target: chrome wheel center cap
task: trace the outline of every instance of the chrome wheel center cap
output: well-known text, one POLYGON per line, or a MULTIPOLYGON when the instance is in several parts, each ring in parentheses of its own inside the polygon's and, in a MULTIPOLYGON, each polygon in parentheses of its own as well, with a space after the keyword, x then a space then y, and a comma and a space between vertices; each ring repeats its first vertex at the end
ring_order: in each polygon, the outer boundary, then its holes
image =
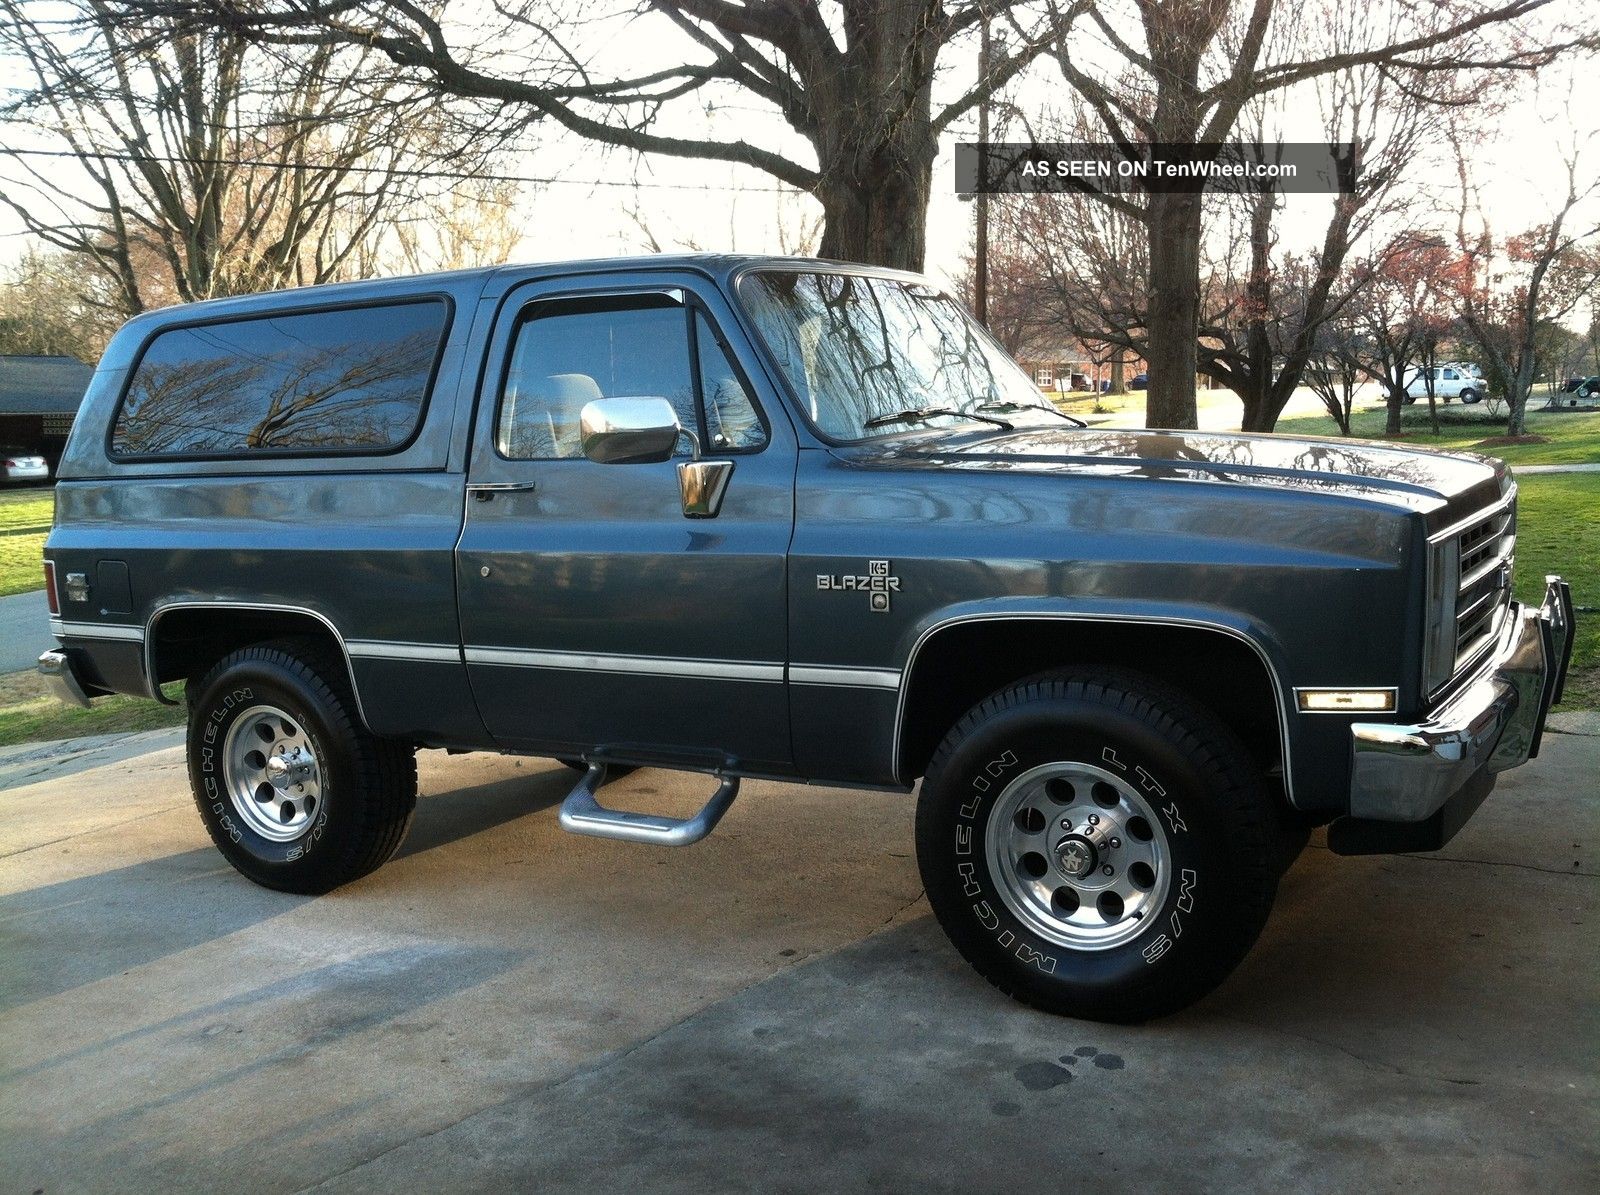
POLYGON ((1092 872, 1096 865, 1096 851, 1089 841, 1081 837, 1074 836, 1063 839, 1058 845, 1056 853, 1058 865, 1063 873, 1072 878, 1080 878, 1092 872))
POLYGON ((273 785, 281 787, 301 780, 310 770, 305 754, 297 747, 272 755, 267 759, 264 770, 267 778, 273 785))

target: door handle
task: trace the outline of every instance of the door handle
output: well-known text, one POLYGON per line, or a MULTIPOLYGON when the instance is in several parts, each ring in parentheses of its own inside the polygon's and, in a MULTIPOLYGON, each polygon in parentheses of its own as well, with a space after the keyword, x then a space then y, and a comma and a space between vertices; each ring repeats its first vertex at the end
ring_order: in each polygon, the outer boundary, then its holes
POLYGON ((523 482, 469 483, 465 488, 477 501, 488 501, 497 493, 526 492, 536 490, 536 483, 531 481, 523 482))

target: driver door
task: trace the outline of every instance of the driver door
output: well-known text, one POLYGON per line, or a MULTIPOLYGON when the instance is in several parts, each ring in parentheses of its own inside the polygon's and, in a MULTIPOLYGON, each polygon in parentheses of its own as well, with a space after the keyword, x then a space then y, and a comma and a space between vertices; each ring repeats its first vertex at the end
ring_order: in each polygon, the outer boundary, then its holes
MULTIPOLYGON (((783 772, 791 762, 786 683, 786 554, 793 521, 794 435, 777 405, 758 401, 749 349, 721 332, 736 327, 717 291, 694 276, 641 275, 531 284, 510 291, 497 317, 478 405, 465 524, 456 559, 462 628, 469 675, 484 722, 495 739, 509 748, 555 754, 595 753, 629 760, 783 772), (682 426, 698 434, 707 458, 734 462, 717 517, 692 520, 684 515, 675 462, 601 465, 583 456, 578 434, 579 412, 593 398, 650 396, 672 401, 682 426)), ((687 459, 691 448, 684 436, 677 459, 687 459)))

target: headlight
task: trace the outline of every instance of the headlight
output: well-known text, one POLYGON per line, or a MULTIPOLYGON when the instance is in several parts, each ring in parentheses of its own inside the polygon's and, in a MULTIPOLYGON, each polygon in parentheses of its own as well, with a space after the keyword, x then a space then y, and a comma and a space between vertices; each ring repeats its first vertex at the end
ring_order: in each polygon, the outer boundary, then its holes
POLYGON ((1448 681, 1454 672, 1457 638, 1456 612, 1460 581, 1459 541, 1453 537, 1430 546, 1428 560, 1426 606, 1426 631, 1423 660, 1424 697, 1430 695, 1448 681))

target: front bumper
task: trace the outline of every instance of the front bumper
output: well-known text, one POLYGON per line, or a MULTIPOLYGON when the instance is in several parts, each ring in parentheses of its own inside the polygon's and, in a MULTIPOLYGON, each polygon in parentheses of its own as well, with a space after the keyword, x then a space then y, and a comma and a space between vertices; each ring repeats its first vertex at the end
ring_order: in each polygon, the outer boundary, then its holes
POLYGON ((1448 823, 1461 824, 1492 787, 1492 774, 1518 766, 1537 755, 1549 708, 1560 699, 1572 648, 1574 617, 1570 588, 1560 577, 1548 577, 1543 604, 1537 609, 1513 603, 1495 651, 1475 677, 1423 722, 1410 725, 1365 722, 1352 725, 1352 760, 1349 822, 1423 823, 1434 819, 1453 832, 1448 823))

